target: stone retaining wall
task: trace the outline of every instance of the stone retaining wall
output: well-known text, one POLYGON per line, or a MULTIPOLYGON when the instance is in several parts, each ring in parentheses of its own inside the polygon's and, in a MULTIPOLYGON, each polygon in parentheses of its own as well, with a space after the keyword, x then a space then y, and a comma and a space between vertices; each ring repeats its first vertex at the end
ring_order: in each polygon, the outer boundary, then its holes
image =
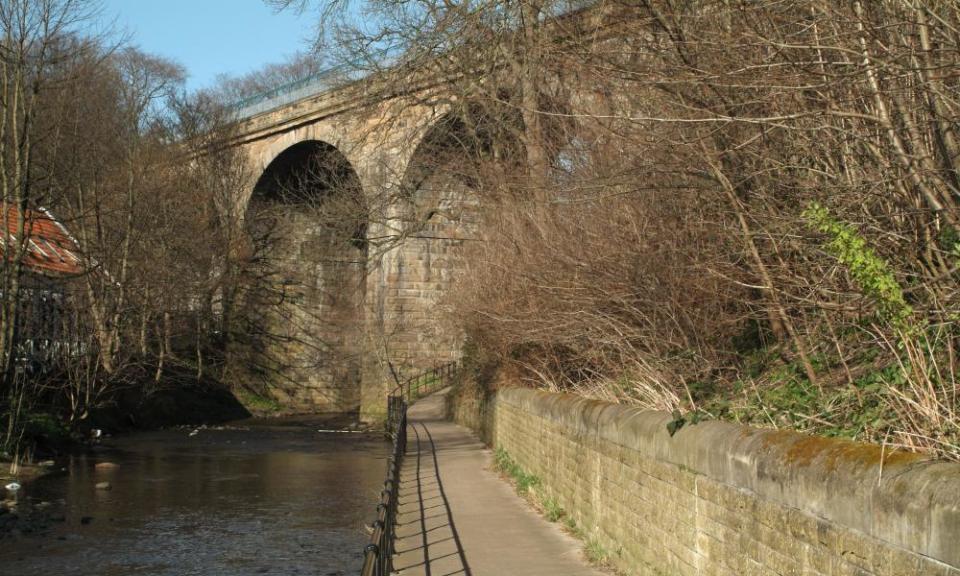
POLYGON ((570 396, 515 388, 501 390, 476 421, 484 423, 496 446, 505 449, 522 468, 542 478, 543 487, 576 521, 581 528, 607 550, 614 564, 631 575, 708 575, 853 576, 960 575, 960 465, 928 460, 913 454, 883 452, 880 447, 713 421, 684 426, 673 438, 666 432, 670 415, 570 396))

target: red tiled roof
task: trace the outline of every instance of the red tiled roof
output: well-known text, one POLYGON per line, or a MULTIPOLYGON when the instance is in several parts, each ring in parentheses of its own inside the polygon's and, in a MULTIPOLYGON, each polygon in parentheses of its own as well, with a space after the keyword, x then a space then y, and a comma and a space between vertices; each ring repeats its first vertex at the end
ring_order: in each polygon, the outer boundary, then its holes
MULTIPOLYGON (((71 275, 83 273, 83 268, 77 243, 62 224, 53 218, 49 212, 41 208, 40 210, 26 210, 23 230, 28 239, 23 258, 23 265, 29 270, 40 274, 57 275, 71 275)), ((7 242, 18 246, 22 239, 16 235, 20 219, 20 210, 15 207, 8 207, 6 221, 6 238, 0 238, 0 250, 4 250, 7 242)))

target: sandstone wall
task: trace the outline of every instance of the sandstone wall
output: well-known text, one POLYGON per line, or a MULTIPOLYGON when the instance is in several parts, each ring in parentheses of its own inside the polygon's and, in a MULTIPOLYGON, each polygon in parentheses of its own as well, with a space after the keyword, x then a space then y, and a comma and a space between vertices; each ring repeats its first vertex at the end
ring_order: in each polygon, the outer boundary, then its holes
POLYGON ((882 453, 879 447, 771 430, 761 430, 715 421, 685 426, 672 438, 666 431, 669 415, 574 397, 521 389, 504 389, 485 405, 484 422, 497 447, 505 449, 523 469, 540 477, 546 489, 589 535, 610 552, 613 563, 631 575, 766 575, 853 576, 960 575, 960 465, 928 460, 908 453, 882 453))
POLYGON ((395 384, 394 374, 384 373, 383 366, 389 362, 400 381, 435 367, 459 359, 464 336, 450 316, 449 305, 450 292, 463 269, 462 252, 465 243, 475 228, 470 191, 458 183, 439 177, 425 180, 410 200, 405 212, 395 223, 396 229, 404 229, 404 238, 373 264, 368 282, 367 305, 367 367, 364 373, 364 398, 361 411, 366 420, 376 420, 385 414, 386 396, 395 384))

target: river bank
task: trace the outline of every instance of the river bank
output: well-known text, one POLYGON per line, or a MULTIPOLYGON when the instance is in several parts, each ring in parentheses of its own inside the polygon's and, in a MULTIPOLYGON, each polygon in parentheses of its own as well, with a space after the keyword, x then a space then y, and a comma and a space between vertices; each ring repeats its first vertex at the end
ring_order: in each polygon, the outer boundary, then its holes
POLYGON ((0 540, 32 534, 41 534, 47 532, 54 524, 65 520, 61 506, 44 500, 32 500, 22 496, 24 487, 44 476, 63 472, 52 459, 35 464, 20 464, 9 461, 0 461, 3 471, 0 475, 0 525, 0 540))
POLYGON ((0 480, 14 480, 28 482, 49 471, 54 460, 89 449, 100 437, 143 431, 193 425, 215 425, 248 418, 252 415, 226 386, 212 381, 185 383, 177 381, 147 393, 145 387, 133 387, 115 392, 79 420, 71 421, 63 409, 55 404, 45 405, 41 403, 17 416, 18 441, 16 449, 21 455, 17 462, 8 454, 0 454, 0 480))

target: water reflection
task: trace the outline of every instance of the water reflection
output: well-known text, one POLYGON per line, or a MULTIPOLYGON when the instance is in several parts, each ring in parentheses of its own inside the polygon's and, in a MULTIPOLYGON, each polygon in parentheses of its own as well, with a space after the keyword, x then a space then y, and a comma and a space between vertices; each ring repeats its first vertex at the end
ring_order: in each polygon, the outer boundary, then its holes
POLYGON ((0 541, 0 575, 149 575, 346 574, 358 572, 366 536, 363 525, 370 521, 380 488, 389 446, 376 435, 318 433, 309 426, 273 426, 262 423, 242 429, 204 430, 191 437, 188 430, 145 433, 113 441, 93 454, 70 458, 65 475, 43 478, 28 487, 27 497, 34 501, 64 502, 65 521, 43 536, 0 541), (109 490, 95 488, 102 482, 110 482, 109 490))

